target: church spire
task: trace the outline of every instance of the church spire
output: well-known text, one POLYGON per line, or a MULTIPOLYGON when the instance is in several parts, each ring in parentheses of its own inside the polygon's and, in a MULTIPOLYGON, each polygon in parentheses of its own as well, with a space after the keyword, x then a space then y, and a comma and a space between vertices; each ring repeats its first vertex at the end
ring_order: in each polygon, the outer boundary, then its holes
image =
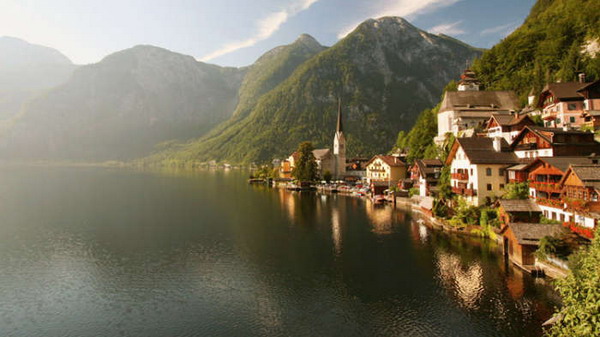
POLYGON ((341 103, 341 98, 338 98, 338 110, 337 121, 337 125, 336 132, 338 133, 343 132, 342 118, 341 103))

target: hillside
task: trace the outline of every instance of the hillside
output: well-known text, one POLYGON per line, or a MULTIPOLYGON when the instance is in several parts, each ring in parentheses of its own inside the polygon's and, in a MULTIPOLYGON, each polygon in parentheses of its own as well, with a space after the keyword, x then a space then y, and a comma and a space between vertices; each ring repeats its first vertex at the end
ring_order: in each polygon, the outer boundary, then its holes
POLYGON ((237 103, 237 96, 245 70, 219 67, 198 62, 192 57, 151 46, 138 46, 106 56, 100 63, 80 67, 67 82, 49 91, 29 103, 20 117, 4 136, 1 146, 3 158, 18 159, 82 160, 89 161, 116 159, 129 159, 149 154, 157 143, 177 139, 181 140, 201 135, 230 117, 237 103))
POLYGON ((42 91, 63 83, 69 78, 76 67, 68 58, 55 49, 29 43, 20 39, 9 37, 0 37, 0 121, 5 120, 17 114, 20 110, 23 103, 28 99, 42 91))
POLYGON ((174 161, 179 162, 218 160, 236 162, 266 161, 289 154, 301 141, 310 140, 318 146, 331 146, 338 97, 342 98, 348 144, 349 155, 367 155, 386 151, 394 142, 398 130, 407 130, 413 125, 419 112, 436 104, 445 84, 460 74, 466 61, 481 55, 479 51, 459 41, 444 36, 432 35, 413 26, 403 19, 394 17, 367 20, 345 38, 332 47, 321 52, 298 67, 290 77, 262 96, 248 114, 207 137, 184 144, 175 145, 145 160, 148 162, 174 161))
POLYGON ((527 94, 533 86, 538 92, 548 81, 574 81, 578 72, 585 72, 589 80, 600 79, 600 1, 594 0, 538 0, 524 22, 520 27, 490 50, 484 53, 482 57, 474 63, 473 67, 487 89, 516 90, 524 102, 527 94))

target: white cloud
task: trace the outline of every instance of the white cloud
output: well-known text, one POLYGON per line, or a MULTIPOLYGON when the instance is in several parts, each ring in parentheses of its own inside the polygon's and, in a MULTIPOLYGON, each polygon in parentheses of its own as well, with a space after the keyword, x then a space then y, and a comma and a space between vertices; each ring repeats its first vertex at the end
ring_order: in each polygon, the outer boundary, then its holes
POLYGON ((518 27, 518 23, 513 22, 511 23, 485 29, 480 32, 480 35, 483 36, 493 34, 501 33, 505 36, 509 34, 513 31, 518 27))
POLYGON ((430 28, 428 32, 435 34, 456 35, 461 35, 466 33, 463 29, 459 27, 462 23, 462 21, 456 21, 458 22, 440 24, 430 28))
MULTIPOLYGON (((372 18, 377 18, 387 16, 397 16, 407 18, 414 18, 419 15, 444 7, 450 6, 462 0, 385 0, 382 8, 378 3, 378 10, 374 10, 371 14, 367 15, 372 18)), ((338 34, 338 38, 343 38, 357 27, 362 21, 358 21, 343 28, 338 34)))
POLYGON ((257 43, 270 37, 291 17, 307 9, 320 0, 302 0, 293 2, 287 9, 272 13, 256 22, 257 31, 254 35, 246 39, 232 42, 224 45, 218 49, 200 58, 200 61, 205 62, 241 49, 253 46, 257 43))

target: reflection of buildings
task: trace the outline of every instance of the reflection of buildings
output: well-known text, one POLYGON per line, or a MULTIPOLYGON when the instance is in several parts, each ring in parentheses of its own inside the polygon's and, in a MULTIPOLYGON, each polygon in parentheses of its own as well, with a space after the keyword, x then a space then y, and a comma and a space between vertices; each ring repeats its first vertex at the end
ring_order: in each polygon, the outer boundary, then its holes
POLYGON ((342 233, 340 217, 340 212, 339 208, 335 207, 332 210, 331 220, 332 222, 332 238, 335 251, 336 255, 340 255, 342 250, 342 233))
POLYGON ((459 256, 444 252, 439 251, 437 255, 437 264, 439 276, 444 286, 458 297, 462 305, 470 309, 476 309, 479 301, 483 293, 484 288, 483 283, 483 271, 480 263, 472 263, 468 266, 463 265, 459 256))
POLYGON ((368 204, 365 209, 368 217, 371 223, 372 229, 374 233, 382 235, 391 234, 393 231, 393 207, 382 207, 376 206, 372 204, 368 204))

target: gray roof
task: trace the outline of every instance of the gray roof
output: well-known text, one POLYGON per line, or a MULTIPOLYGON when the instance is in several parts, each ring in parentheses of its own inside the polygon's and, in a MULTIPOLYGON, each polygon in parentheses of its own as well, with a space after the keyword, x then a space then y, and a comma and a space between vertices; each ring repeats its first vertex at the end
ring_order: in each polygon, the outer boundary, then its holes
POLYGON ((314 151, 313 149, 313 154, 316 159, 320 159, 324 158, 330 154, 330 149, 315 149, 314 151))
POLYGON ((555 157, 539 158, 539 160, 543 161, 555 167, 563 172, 566 172, 568 168, 571 164, 579 165, 580 164, 592 164, 594 160, 599 161, 600 157, 582 156, 576 157, 555 157))
POLYGON ((518 200, 510 200, 500 200, 500 204, 503 209, 508 213, 527 212, 532 212, 541 213, 542 211, 540 207, 531 199, 518 200))
POLYGON ((519 158, 511 150, 510 152, 508 144, 502 137, 501 144, 502 151, 496 152, 493 147, 493 138, 456 138, 456 142, 460 145, 471 163, 476 164, 516 164, 520 162, 519 158))
POLYGON ((572 165, 571 167, 579 179, 580 179, 584 182, 600 182, 600 165, 597 164, 593 165, 572 165))
POLYGON ((481 108, 486 107, 492 110, 519 110, 519 101, 517 96, 514 91, 449 91, 445 93, 440 109, 440 112, 458 109, 481 108))
POLYGON ((546 236, 555 236, 560 234, 563 230, 562 226, 557 224, 550 224, 528 223, 511 223, 507 225, 513 232, 519 244, 524 245, 539 245, 539 240, 546 236))

